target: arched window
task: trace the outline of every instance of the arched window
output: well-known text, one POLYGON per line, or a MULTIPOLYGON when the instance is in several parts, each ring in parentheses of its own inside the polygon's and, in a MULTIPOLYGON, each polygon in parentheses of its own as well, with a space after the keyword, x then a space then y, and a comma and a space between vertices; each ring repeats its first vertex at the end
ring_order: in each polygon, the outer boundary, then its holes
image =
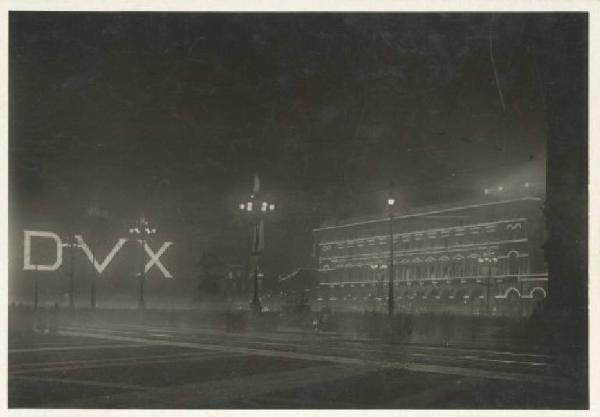
POLYGON ((439 262, 434 262, 434 277, 437 278, 441 277, 442 276, 441 269, 442 266, 440 262, 438 261, 439 262))
POLYGON ((443 273, 443 277, 447 278, 450 277, 451 272, 450 269, 450 261, 446 260, 442 262, 443 273))
POLYGON ((534 301, 538 301, 546 297, 546 291, 542 288, 538 287, 534 287, 536 288, 533 288, 530 294, 534 301))
POLYGON ((510 239, 513 240, 519 239, 521 235, 522 227, 521 223, 515 223, 511 224, 508 224, 506 227, 510 234, 510 239))
POLYGON ((510 275, 519 275, 519 261, 518 252, 514 251, 510 251, 508 255, 509 276, 510 275))
POLYGON ((471 259, 467 258, 463 260, 463 276, 472 276, 471 265, 472 264, 471 259))
POLYGON ((370 268, 368 267, 363 267, 361 273, 362 271, 361 281, 368 281, 370 276, 370 268))
POLYGON ((431 257, 426 258, 425 261, 425 268, 424 266, 425 272, 425 278, 433 278, 434 276, 434 270, 435 266, 434 262, 434 258, 430 256, 431 257))
POLYGON ((468 275, 471 276, 477 276, 478 274, 478 269, 477 271, 478 265, 478 263, 477 258, 475 258, 471 256, 468 261, 468 275))
POLYGON ((462 260, 458 260, 457 263, 457 276, 461 277, 465 276, 464 265, 464 261, 462 260))

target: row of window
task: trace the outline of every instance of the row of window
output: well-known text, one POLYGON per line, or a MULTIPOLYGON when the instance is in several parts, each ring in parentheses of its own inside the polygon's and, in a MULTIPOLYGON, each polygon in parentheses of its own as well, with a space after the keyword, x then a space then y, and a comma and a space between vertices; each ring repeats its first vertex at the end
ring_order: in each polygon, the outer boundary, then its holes
MULTIPOLYGON (((528 272, 528 264, 526 256, 519 257, 518 253, 512 251, 507 258, 500 258, 496 264, 492 264, 490 272, 488 264, 479 263, 477 259, 470 258, 461 260, 454 260, 429 262, 414 264, 398 264, 394 266, 394 275, 396 280, 413 280, 439 278, 439 279, 460 277, 487 276, 491 271, 491 275, 517 275, 528 272)), ((353 282, 380 281, 388 278, 388 268, 355 267, 333 270, 324 275, 323 279, 329 282, 353 282)))
MULTIPOLYGON (((444 248, 455 246, 484 243, 494 240, 515 240, 525 238, 526 236, 523 224, 519 222, 512 223, 508 222, 494 227, 483 227, 475 229, 454 229, 453 233, 427 232, 399 235, 394 235, 394 249, 400 251, 433 248, 444 248)), ((389 249, 389 236, 378 236, 375 237, 321 244, 321 250, 323 254, 332 255, 343 253, 347 255, 362 253, 372 253, 389 249)))

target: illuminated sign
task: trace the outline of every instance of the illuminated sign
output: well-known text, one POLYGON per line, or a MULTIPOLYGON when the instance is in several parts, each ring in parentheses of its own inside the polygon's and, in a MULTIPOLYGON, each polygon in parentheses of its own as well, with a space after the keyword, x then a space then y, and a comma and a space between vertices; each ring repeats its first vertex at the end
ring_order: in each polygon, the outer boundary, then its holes
POLYGON ((45 231, 24 231, 24 270, 54 271, 58 269, 62 263, 62 242, 59 236, 54 233, 45 231), (34 237, 49 239, 54 239, 56 246, 56 261, 50 265, 31 264, 31 238, 34 237))
POLYGON ((169 272, 160 261, 159 258, 169 246, 171 246, 173 242, 164 242, 160 249, 159 249, 157 253, 152 252, 151 248, 144 241, 144 248, 147 254, 149 255, 150 259, 145 266, 145 273, 155 264, 166 278, 172 278, 172 276, 169 272))
POLYGON ((83 251, 98 273, 101 274, 108 265, 112 260, 117 253, 128 240, 124 238, 119 239, 119 240, 108 254, 102 263, 99 263, 88 246, 80 235, 75 235, 78 245, 83 251))
MULTIPOLYGON (((52 232, 44 231, 30 231, 26 230, 24 233, 24 270, 51 271, 58 270, 62 264, 63 258, 63 244, 60 236, 52 232), (53 241, 55 248, 55 261, 51 264, 34 264, 31 260, 31 244, 32 238, 45 239, 53 241)), ((99 262, 81 235, 76 235, 77 247, 81 248, 88 259, 98 273, 101 274, 111 262, 120 250, 128 240, 127 238, 120 238, 113 247, 104 260, 99 262)), ((172 275, 161 262, 160 258, 164 253, 173 243, 168 241, 163 243, 159 250, 155 252, 150 247, 147 242, 137 241, 142 244, 145 252, 150 258, 143 269, 147 273, 155 264, 165 278, 172 278, 172 275)))

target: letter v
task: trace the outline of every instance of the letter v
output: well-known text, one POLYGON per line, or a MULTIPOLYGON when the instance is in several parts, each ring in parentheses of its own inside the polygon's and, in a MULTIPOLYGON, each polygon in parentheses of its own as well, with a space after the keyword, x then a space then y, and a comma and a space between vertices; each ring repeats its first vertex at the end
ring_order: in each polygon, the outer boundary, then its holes
POLYGON ((78 243, 98 273, 101 274, 117 253, 128 240, 125 238, 120 238, 101 264, 98 263, 90 249, 80 235, 75 235, 78 243))

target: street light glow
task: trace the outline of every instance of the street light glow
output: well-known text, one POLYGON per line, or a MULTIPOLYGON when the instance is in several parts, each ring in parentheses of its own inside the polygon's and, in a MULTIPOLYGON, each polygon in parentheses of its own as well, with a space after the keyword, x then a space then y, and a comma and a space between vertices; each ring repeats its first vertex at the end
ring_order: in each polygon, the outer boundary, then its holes
POLYGON ((253 312, 260 313, 262 310, 259 294, 259 287, 258 280, 263 277, 263 273, 259 271, 258 262, 260 256, 263 249, 262 236, 262 232, 259 232, 259 227, 261 227, 268 212, 275 210, 275 205, 264 200, 260 199, 258 175, 255 175, 254 192, 250 195, 250 199, 245 203, 240 203, 239 207, 242 211, 246 211, 254 226, 254 237, 252 247, 252 255, 256 260, 254 264, 253 282, 254 286, 253 297, 250 305, 253 312))
POLYGON ((492 254, 488 254, 488 256, 480 257, 478 258, 478 262, 481 263, 497 263, 499 258, 491 256, 493 253, 492 254))
POLYGON ((393 206, 395 203, 395 199, 390 197, 389 199, 388 197, 388 202, 387 200, 389 206, 393 206))

